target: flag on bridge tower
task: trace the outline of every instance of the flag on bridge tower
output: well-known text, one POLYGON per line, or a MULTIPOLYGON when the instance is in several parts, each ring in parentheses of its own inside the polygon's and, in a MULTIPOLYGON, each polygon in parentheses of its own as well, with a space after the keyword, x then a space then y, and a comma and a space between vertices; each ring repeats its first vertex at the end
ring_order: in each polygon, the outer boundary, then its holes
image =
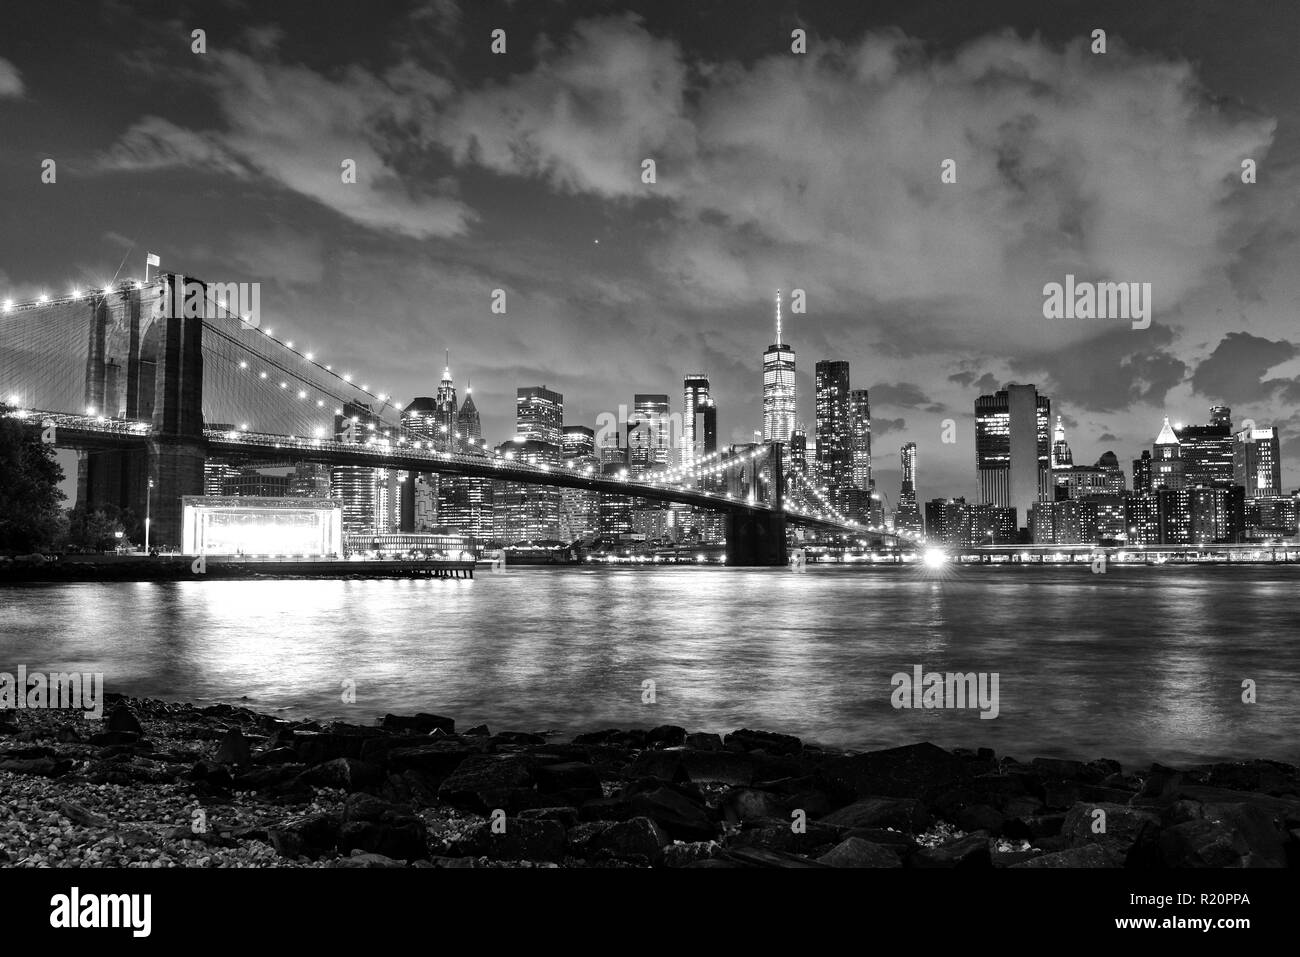
POLYGON ((148 252, 146 260, 146 272, 145 281, 147 282, 149 278, 149 267, 160 267, 160 258, 157 254, 149 253, 148 252))

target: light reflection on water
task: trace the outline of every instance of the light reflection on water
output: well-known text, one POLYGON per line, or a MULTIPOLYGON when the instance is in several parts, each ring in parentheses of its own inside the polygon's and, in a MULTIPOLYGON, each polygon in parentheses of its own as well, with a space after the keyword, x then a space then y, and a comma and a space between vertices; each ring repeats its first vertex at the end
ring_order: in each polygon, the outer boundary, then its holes
POLYGON ((1094 576, 1084 564, 1073 568, 811 568, 801 575, 780 569, 626 568, 517 569, 468 581, 280 581, 54 585, 0 590, 0 669, 103 671, 107 690, 203 703, 240 700, 257 709, 367 723, 386 712, 432 711, 499 729, 579 731, 667 723, 721 732, 744 726, 784 731, 824 745, 865 749, 928 740, 944 746, 989 746, 1016 756, 1114 757, 1128 764, 1268 757, 1300 764, 1295 737, 1300 701, 1295 595, 1300 566, 1118 568, 1094 576), (977 710, 895 710, 890 706, 891 676, 918 663, 927 671, 999 672, 1000 716, 980 721, 977 710), (1241 703, 1242 679, 1258 683, 1258 704, 1241 703), (356 681, 356 705, 341 702, 343 680, 356 681), (642 681, 656 682, 656 704, 642 704, 642 681))

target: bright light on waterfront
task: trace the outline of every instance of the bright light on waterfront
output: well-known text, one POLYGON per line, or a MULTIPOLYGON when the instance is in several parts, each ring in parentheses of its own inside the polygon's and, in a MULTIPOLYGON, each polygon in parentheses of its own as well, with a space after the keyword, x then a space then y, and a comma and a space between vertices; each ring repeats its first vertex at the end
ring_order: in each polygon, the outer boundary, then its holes
POLYGON ((929 567, 935 568, 943 566, 948 560, 947 554, 941 549, 932 548, 926 550, 923 556, 924 564, 929 567))

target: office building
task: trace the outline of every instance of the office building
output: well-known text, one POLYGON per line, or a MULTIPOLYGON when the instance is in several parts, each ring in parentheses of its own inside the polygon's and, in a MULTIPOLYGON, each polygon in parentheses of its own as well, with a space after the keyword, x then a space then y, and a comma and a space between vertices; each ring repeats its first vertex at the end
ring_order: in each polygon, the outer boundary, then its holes
POLYGON ((1233 437, 1231 429, 1231 411, 1227 407, 1215 406, 1210 409, 1211 423, 1203 425, 1193 425, 1175 429, 1184 471, 1184 484, 1189 487, 1233 484, 1233 437))
POLYGON ((789 442, 797 414, 797 393, 795 373, 795 350, 783 342, 781 303, 781 295, 778 289, 776 297, 776 338, 774 343, 768 347, 763 356, 763 441, 789 442))
POLYGON ((926 533, 917 502, 917 447, 915 442, 908 442, 900 448, 900 460, 902 469, 899 502, 894 514, 894 531, 919 535, 926 533))
POLYGON ((815 440, 818 482, 827 492, 831 505, 838 510, 844 509, 845 493, 852 480, 853 457, 849 386, 849 363, 841 360, 820 360, 815 366, 816 425, 815 440))
POLYGON ((1151 484, 1152 490, 1169 489, 1180 489, 1185 487, 1184 463, 1181 456, 1181 445, 1166 416, 1152 449, 1152 463, 1151 484))
POLYGON ((1037 393, 1035 385, 1012 384, 995 394, 979 396, 975 403, 977 468, 981 501, 1000 506, 1013 508, 1028 521, 1029 510, 1038 500, 1051 497, 1048 477, 1050 462, 1050 444, 1049 435, 1050 399, 1037 393))
POLYGON ((1244 487, 1247 499, 1276 497, 1282 495, 1280 442, 1278 430, 1276 426, 1267 428, 1255 428, 1238 431, 1234 437, 1233 455, 1234 483, 1244 487))
POLYGON ((545 385, 518 388, 516 400, 516 436, 523 439, 547 443, 558 448, 562 445, 563 415, 563 394, 550 390, 545 385))

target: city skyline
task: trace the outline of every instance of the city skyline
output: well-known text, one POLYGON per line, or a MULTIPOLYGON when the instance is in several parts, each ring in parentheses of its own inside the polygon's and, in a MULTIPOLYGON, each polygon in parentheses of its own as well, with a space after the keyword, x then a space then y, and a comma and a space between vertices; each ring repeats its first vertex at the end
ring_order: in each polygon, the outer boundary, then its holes
POLYGON ((547 383, 565 394, 572 421, 589 424, 635 391, 673 395, 686 371, 707 370, 718 409, 719 443, 748 441, 762 410, 754 357, 769 343, 771 289, 803 290, 807 311, 785 313, 785 337, 797 352, 798 420, 813 432, 816 361, 846 360, 873 403, 878 488, 900 487, 892 449, 915 440, 925 462, 919 495, 974 495, 972 395, 1032 381, 1062 412, 1078 461, 1135 457, 1164 417, 1190 422, 1212 403, 1281 430, 1284 490, 1300 486, 1290 448, 1300 422, 1292 309, 1297 280, 1286 272, 1300 147, 1289 83, 1298 69, 1276 44, 1295 11, 1264 33, 1255 19, 1202 10, 1180 26, 1105 2, 1036 18, 1032 5, 1009 3, 952 15, 934 5, 809 13, 768 3, 722 38, 706 10, 671 18, 647 5, 616 15, 547 9, 512 13, 511 55, 494 57, 472 38, 489 33, 493 9, 402 11, 351 21, 317 52, 269 13, 235 25, 206 12, 207 53, 191 53, 188 26, 112 8, 94 25, 53 3, 41 25, 71 39, 46 55, 19 28, 0 52, 0 97, 13 133, 1 158, 9 243, 0 259, 0 296, 18 299, 105 280, 159 251, 166 267, 216 280, 262 281, 268 320, 405 397, 432 394, 446 348, 473 379, 485 436, 509 434, 516 387, 547 383), (1043 318, 1042 288, 1067 276, 1153 282, 1152 326, 1043 318), (1099 79, 1111 95, 1162 96, 1174 106, 1148 125, 1093 91, 1053 114, 1026 89, 1099 79), (109 59, 110 82, 89 85, 67 61, 78 39, 154 50, 150 63, 109 59), (934 134, 874 142, 869 133, 925 93, 934 134), (961 145, 996 129, 996 168, 961 145), (873 101, 848 114, 845 90, 870 76, 873 101), (1111 43, 1103 59, 1087 50, 1089 32, 1104 20, 1111 43), (1065 128, 1090 129, 1096 145, 1065 153, 1065 128), (355 189, 330 183, 344 158, 359 163, 355 189), (1246 70, 1232 51, 1248 41, 1269 70, 1246 70), (796 26, 809 33, 808 58, 795 61, 787 40, 796 26), (1009 223, 1006 242, 975 232, 990 216, 1009 223), (1259 162, 1257 183, 1240 182, 1241 159, 1259 162), (1111 147, 1145 141, 1154 162, 1111 147), (656 184, 641 182, 641 160, 658 159, 656 184), (40 182, 43 158, 59 162, 56 183, 40 182), (1026 65, 1023 78, 990 67, 1006 59, 1026 65), (941 183, 941 162, 956 158, 957 182, 941 183), (590 103, 590 110, 555 114, 554 102, 590 103), (507 292, 506 314, 490 311, 496 288, 507 292), (1078 170, 1107 188, 1081 191, 1078 170), (957 424, 954 443, 940 441, 946 419, 957 424), (19 224, 39 220, 50 227, 26 236, 19 224), (155 96, 164 83, 187 108, 155 96), (1034 123, 1008 123, 1019 109, 1034 123))

